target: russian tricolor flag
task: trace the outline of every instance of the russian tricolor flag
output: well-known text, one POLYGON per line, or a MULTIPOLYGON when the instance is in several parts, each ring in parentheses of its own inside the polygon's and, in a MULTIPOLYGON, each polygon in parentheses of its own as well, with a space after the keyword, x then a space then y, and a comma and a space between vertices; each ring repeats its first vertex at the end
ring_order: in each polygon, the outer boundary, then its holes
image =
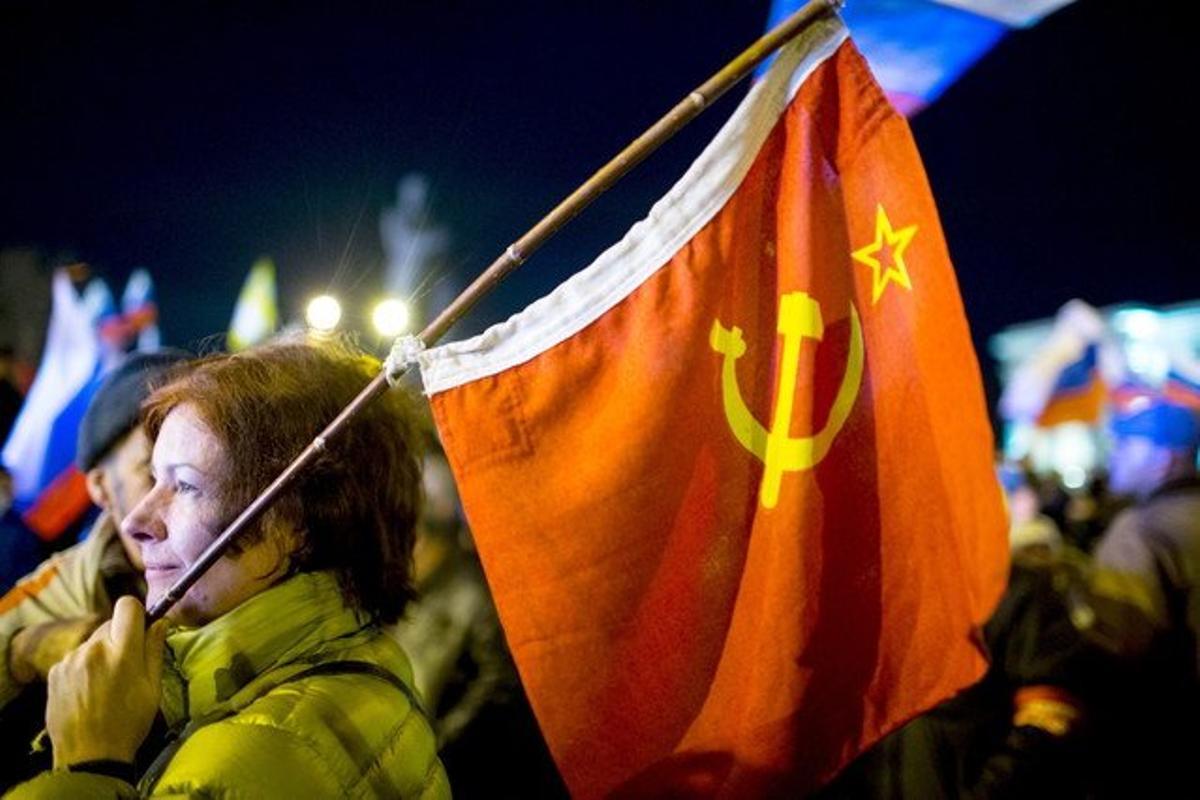
POLYGON ((37 374, 2 452, 2 461, 13 477, 15 505, 21 511, 27 524, 46 541, 57 537, 88 508, 90 503, 83 477, 74 466, 78 425, 104 374, 103 350, 96 326, 113 306, 111 294, 103 281, 93 279, 81 297, 65 270, 58 270, 52 278, 52 310, 45 348, 37 374))
POLYGON ((1098 361, 1098 344, 1088 344, 1079 359, 1065 366, 1060 373, 1043 410, 1037 419, 1037 425, 1048 428, 1065 422, 1078 421, 1093 424, 1100 420, 1107 398, 1107 387, 1100 373, 1098 361))

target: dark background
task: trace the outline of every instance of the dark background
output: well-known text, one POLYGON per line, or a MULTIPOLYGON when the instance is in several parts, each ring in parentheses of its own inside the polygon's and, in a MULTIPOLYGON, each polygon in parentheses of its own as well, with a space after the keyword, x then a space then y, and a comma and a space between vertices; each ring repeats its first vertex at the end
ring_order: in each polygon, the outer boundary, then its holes
MULTIPOLYGON (((298 318, 309 295, 328 288, 346 298, 351 324, 380 286, 379 210, 393 201, 397 179, 413 170, 431 177, 433 215, 453 235, 450 274, 468 280, 601 164, 763 30, 768 2, 613 2, 199 3, 70 4, 8 1, 0 9, 0 245, 35 245, 50 254, 68 248, 92 262, 119 292, 131 268, 148 266, 157 282, 165 340, 181 345, 226 329, 239 286, 256 255, 271 254, 278 264, 283 317, 298 318)), ((1166 4, 1080 0, 1031 29, 1011 34, 913 124, 940 207, 977 345, 1007 324, 1044 316, 1075 295, 1099 305, 1122 301, 1172 303, 1200 295, 1192 195, 1197 176, 1191 122, 1196 69, 1183 24, 1166 4)), ((649 160, 511 278, 458 332, 473 333, 523 307, 617 240, 682 173, 742 96, 740 88, 649 160)))

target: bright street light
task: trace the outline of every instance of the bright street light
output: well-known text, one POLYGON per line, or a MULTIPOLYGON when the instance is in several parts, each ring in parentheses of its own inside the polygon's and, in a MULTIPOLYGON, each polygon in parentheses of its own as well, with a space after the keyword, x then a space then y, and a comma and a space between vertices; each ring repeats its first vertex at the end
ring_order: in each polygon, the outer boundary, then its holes
POLYGON ((310 300, 306 308, 306 319, 309 326, 318 331, 327 332, 332 331, 338 324, 342 314, 341 306, 337 299, 330 295, 319 295, 310 300))
POLYGON ((375 306, 372 316, 373 324, 380 335, 386 337, 393 337, 405 332, 408 328, 410 317, 409 309, 406 303, 400 299, 390 298, 380 302, 375 306))

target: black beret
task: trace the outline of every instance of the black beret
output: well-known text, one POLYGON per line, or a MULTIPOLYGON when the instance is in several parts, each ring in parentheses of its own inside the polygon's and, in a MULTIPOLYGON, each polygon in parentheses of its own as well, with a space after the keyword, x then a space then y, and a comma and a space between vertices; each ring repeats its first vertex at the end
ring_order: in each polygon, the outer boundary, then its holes
POLYGON ((132 353, 105 378, 90 401, 79 426, 76 455, 76 464, 81 472, 86 472, 96 466, 112 447, 136 425, 141 405, 157 382, 173 367, 193 357, 186 351, 170 348, 164 348, 156 351, 132 353))

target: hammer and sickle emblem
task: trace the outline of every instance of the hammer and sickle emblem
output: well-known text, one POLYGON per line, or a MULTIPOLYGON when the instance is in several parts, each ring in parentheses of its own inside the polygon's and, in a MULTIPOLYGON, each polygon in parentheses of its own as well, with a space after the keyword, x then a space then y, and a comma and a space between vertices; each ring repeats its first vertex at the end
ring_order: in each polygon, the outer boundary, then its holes
POLYGON ((779 363, 780 373, 771 428, 769 432, 755 418, 742 398, 736 372, 736 363, 747 351, 740 327, 726 329, 716 319, 710 333, 710 347, 723 355, 722 390, 725 415, 735 437, 739 443, 764 463, 766 468, 760 489, 760 500, 765 509, 776 507, 783 473, 813 468, 823 459, 848 417, 860 388, 864 358, 864 346, 859 317, 852 303, 850 309, 851 336, 845 371, 826 424, 822 430, 811 436, 791 438, 789 431, 795 394, 800 348, 805 337, 821 341, 824 329, 819 303, 805 292, 793 292, 781 296, 777 329, 784 339, 783 353, 779 363))

